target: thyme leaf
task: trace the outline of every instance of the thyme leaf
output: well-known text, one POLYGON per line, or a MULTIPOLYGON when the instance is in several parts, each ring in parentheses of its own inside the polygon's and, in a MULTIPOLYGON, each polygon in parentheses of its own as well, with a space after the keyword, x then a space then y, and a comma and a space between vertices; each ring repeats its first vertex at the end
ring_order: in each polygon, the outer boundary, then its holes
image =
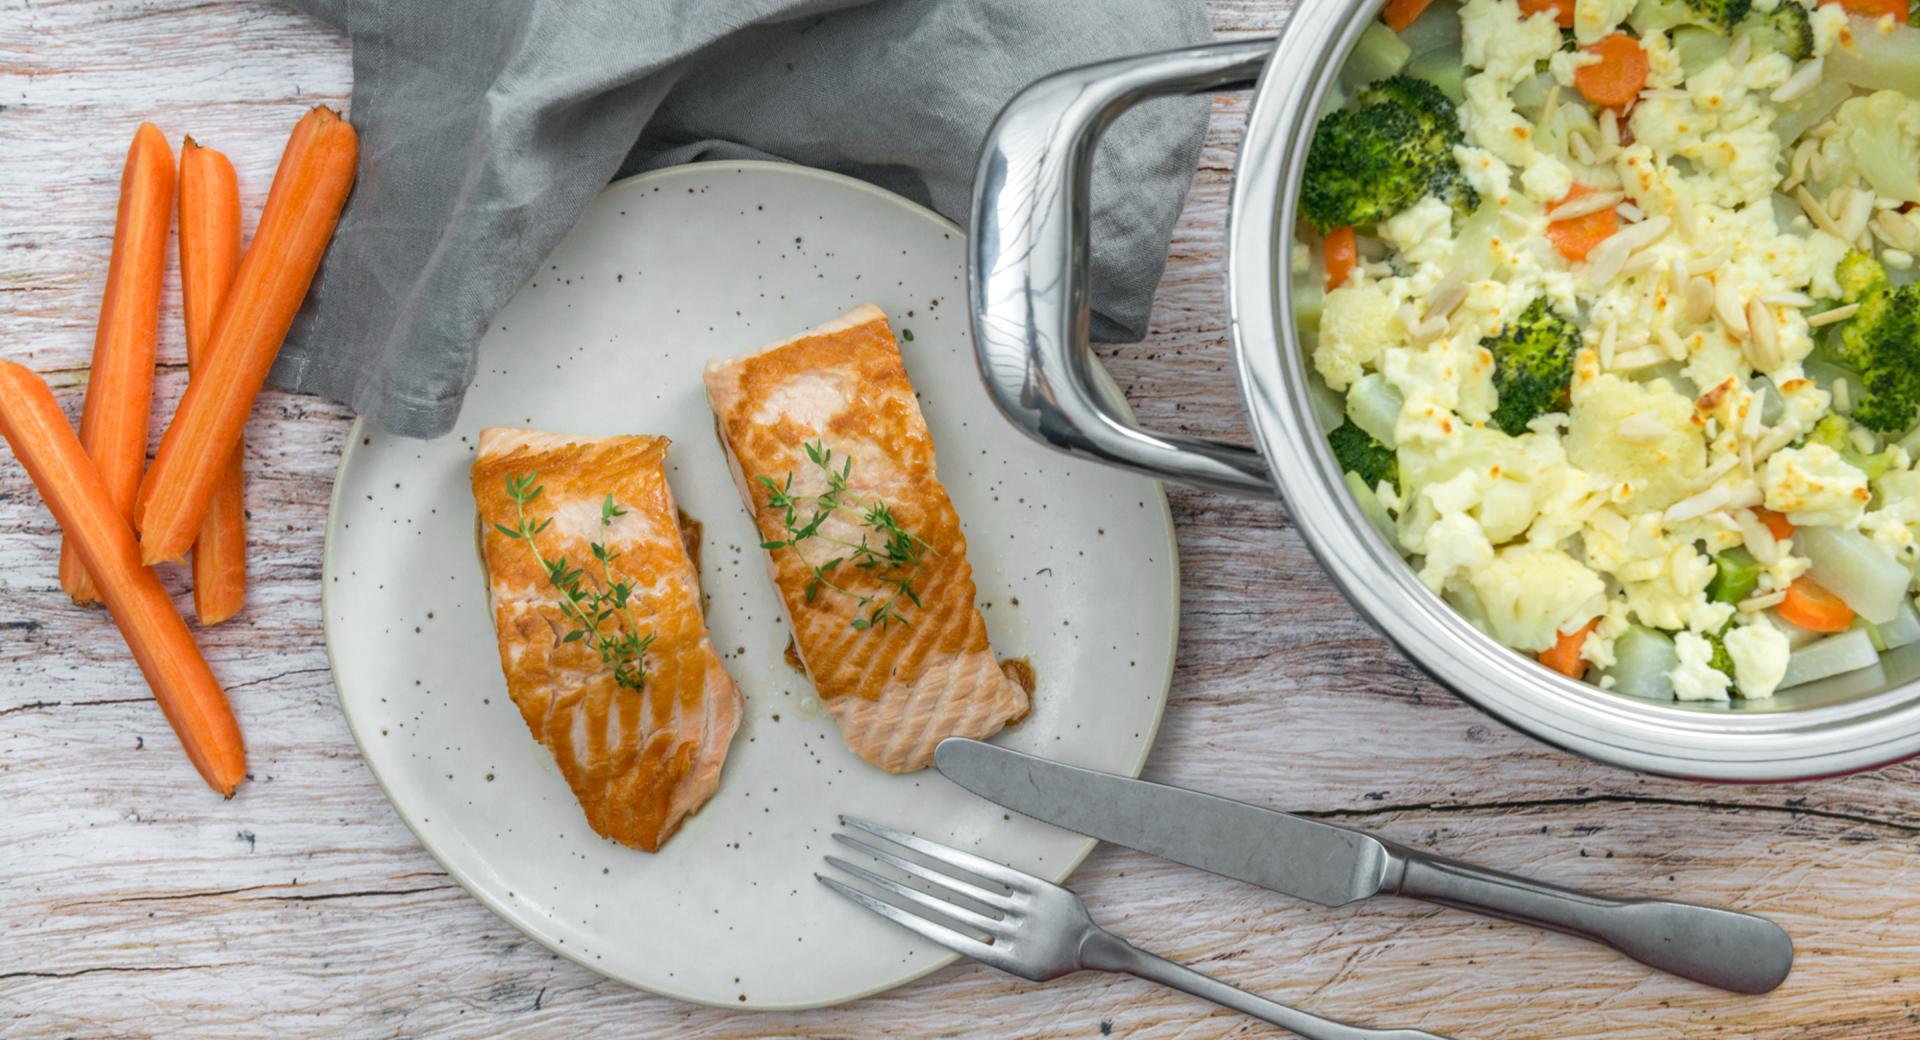
POLYGON ((562 638, 563 643, 583 642, 596 652, 619 686, 637 691, 644 688, 646 677, 646 655, 655 638, 652 633, 642 635, 629 607, 634 589, 633 581, 617 577, 613 564, 623 555, 609 548, 605 537, 613 519, 627 514, 610 493, 603 499, 599 524, 600 540, 589 544, 590 553, 598 564, 598 577, 590 579, 584 567, 573 567, 565 556, 550 559, 543 555, 536 540, 552 523, 551 517, 533 521, 525 510, 543 493, 535 473, 506 476, 506 490, 515 505, 516 525, 494 524, 502 535, 524 541, 559 596, 554 604, 573 627, 562 638))
POLYGON ((818 440, 803 445, 809 462, 825 476, 827 488, 816 496, 794 493, 795 474, 790 471, 780 480, 757 474, 753 480, 765 493, 766 507, 780 514, 785 537, 765 540, 760 545, 766 551, 790 550, 810 571, 803 593, 804 603, 812 604, 823 589, 855 600, 859 613, 851 622, 852 629, 865 630, 909 623, 901 609, 908 604, 917 608, 923 604, 913 584, 923 573, 927 555, 940 555, 928 542, 901 526, 890 507, 879 498, 863 504, 849 490, 852 458, 836 459, 833 451, 818 440), (837 581, 834 572, 844 564, 866 573, 879 588, 871 593, 855 591, 837 581), (860 529, 858 542, 822 533, 823 524, 837 514, 853 519, 860 529), (809 544, 832 546, 823 553, 808 553, 809 544))

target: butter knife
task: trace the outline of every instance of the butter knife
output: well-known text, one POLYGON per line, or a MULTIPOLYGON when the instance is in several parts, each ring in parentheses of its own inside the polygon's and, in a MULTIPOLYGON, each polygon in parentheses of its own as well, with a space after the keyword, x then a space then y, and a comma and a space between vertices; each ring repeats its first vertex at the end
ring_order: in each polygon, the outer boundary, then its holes
POLYGON ((973 740, 950 737, 936 748, 936 766, 943 775, 974 793, 1023 814, 1083 834, 1330 907, 1381 894, 1393 894, 1581 937, 1610 947, 1650 967, 1727 991, 1756 995, 1776 988, 1789 973, 1794 952, 1789 934, 1769 920, 1732 911, 1670 901, 1608 898, 1526 879, 1427 854, 1367 833, 1197 792, 1066 765, 973 740))

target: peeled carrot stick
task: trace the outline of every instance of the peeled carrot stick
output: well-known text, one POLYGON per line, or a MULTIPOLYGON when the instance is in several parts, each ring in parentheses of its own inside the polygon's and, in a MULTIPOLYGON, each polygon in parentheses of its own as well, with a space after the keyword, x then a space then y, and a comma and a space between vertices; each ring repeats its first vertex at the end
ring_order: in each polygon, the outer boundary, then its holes
POLYGON ((241 436, 253 403, 309 287, 353 183, 358 152, 357 134, 336 112, 316 106, 296 126, 284 152, 252 242, 246 250, 208 342, 203 372, 190 383, 142 484, 135 512, 143 564, 183 559, 192 543, 241 436))
POLYGON ((1430 4, 1432 0, 1388 0, 1380 14, 1382 21, 1395 32, 1401 32, 1408 28, 1424 11, 1430 4))
POLYGON ((1324 264, 1326 271, 1326 288, 1329 292, 1343 285, 1357 264, 1357 238, 1352 227, 1337 227, 1328 231, 1324 237, 1324 264))
POLYGON ((214 789, 230 796, 246 774, 242 737, 226 698, 154 572, 140 564, 133 531, 43 380, 18 364, 0 361, 0 432, 30 476, 89 574, 195 768, 214 789))
MULTIPOLYGON (((164 265, 164 248, 171 220, 175 180, 172 154, 161 131, 148 122, 137 129, 123 169, 113 245, 97 328, 79 436, 120 514, 130 517, 145 464, 164 265)), ((96 589, 72 545, 63 543, 59 567, 60 583, 77 604, 96 602, 96 589)))
MULTIPOLYGON (((221 152, 203 148, 188 136, 180 156, 179 197, 179 247, 184 318, 190 377, 201 377, 217 315, 238 266, 241 249, 240 204, 234 168, 221 152)), ((238 447, 228 456, 194 543, 192 565, 195 612, 201 624, 210 625, 226 620, 243 608, 245 596, 246 547, 242 468, 243 448, 238 447)))

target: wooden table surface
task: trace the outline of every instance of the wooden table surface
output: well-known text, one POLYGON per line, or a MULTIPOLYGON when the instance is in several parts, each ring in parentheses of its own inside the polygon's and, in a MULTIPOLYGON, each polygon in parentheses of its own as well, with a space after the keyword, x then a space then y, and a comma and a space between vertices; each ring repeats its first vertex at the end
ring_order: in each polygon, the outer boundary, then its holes
MULTIPOLYGON (((1039 987, 965 963, 878 998, 818 1012, 758 1015, 685 1006, 614 984, 545 951, 471 900, 413 840, 366 771, 338 711, 322 645, 318 593, 326 501, 351 412, 335 403, 270 391, 248 430, 253 590, 246 614, 200 637, 248 732, 254 780, 223 803, 191 772, 105 614, 73 608, 54 582, 58 532, 19 467, 0 460, 0 1036, 581 1036, 601 1027, 640 1037, 1179 1037, 1278 1034, 1252 1021, 1134 980, 1086 975, 1039 987)), ((1140 943, 1247 988, 1333 1014, 1469 1037, 1920 1037, 1920 769, 1911 764, 1818 783, 1743 788, 1641 777, 1568 756, 1506 729, 1430 683, 1383 643, 1322 576, 1280 507, 1173 488, 1184 596, 1178 675, 1148 776, 1369 828, 1458 857, 1587 887, 1732 905, 1774 916, 1797 938, 1797 970, 1775 994, 1741 999, 1671 979, 1577 941, 1390 898, 1329 911, 1106 846, 1074 878, 1095 916, 1140 943)), ((348 98, 349 52, 336 34, 272 3, 193 0, 0 0, 0 355, 45 373, 77 417, 109 245, 120 158, 142 118, 228 151, 239 167, 248 214, 256 212, 287 129, 306 106, 348 98)), ((1146 342, 1102 351, 1149 424, 1244 439, 1223 324, 1221 222, 1245 98, 1222 98, 1146 342)), ((171 270, 156 414, 168 414, 185 380, 175 272, 171 270)), ((1268 33, 1285 22, 1286 0, 1215 0, 1221 36, 1268 33)))

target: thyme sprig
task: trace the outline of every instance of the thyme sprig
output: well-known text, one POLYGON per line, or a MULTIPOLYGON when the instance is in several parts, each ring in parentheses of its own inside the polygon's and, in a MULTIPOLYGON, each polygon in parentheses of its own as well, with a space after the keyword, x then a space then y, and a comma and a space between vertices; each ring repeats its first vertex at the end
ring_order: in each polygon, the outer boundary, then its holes
POLYGON ((850 623, 857 631, 909 622, 901 611, 902 602, 922 606, 913 584, 924 569, 926 554, 941 555, 917 535, 903 528, 883 500, 860 503, 848 490, 852 459, 843 457, 836 467, 832 450, 818 440, 804 445, 809 461, 825 475, 828 489, 817 495, 796 494, 793 490, 795 475, 791 470, 781 483, 764 474, 753 479, 766 490, 768 508, 782 511, 786 537, 761 542, 764 550, 790 549, 811 572, 803 598, 811 604, 823 588, 854 599, 861 613, 850 623), (849 562, 856 569, 867 571, 882 589, 873 593, 854 592, 835 580, 834 571, 849 562), (853 517, 862 529, 858 543, 822 532, 823 524, 836 513, 853 517), (810 559, 804 546, 815 541, 845 550, 820 563, 810 559))
POLYGON ((574 627, 562 637, 565 643, 582 642, 597 653, 619 686, 640 691, 646 679, 645 655, 655 639, 652 632, 642 636, 629 606, 634 589, 632 581, 616 578, 613 565, 623 554, 608 549, 605 536, 613 520, 628 513, 608 494, 602 502, 599 526, 601 540, 590 543, 590 552, 598 563, 598 581, 591 580, 583 567, 573 567, 565 556, 549 559, 541 553, 536 538, 552 524, 552 517, 534 521, 527 516, 526 507, 539 498, 544 488, 536 483, 537 473, 506 476, 506 491, 515 504, 516 525, 495 524, 501 534, 524 541, 544 570, 550 584, 561 594, 555 604, 574 627))

